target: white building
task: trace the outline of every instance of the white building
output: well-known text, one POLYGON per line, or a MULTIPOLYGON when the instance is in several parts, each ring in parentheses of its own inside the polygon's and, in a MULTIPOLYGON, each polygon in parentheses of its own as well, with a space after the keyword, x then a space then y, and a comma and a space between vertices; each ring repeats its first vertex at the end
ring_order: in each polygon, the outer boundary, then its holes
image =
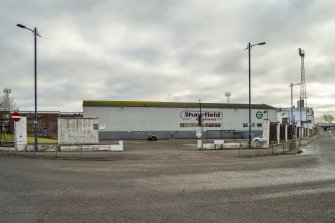
POLYGON ((297 129, 296 128, 295 134, 297 134, 300 136, 307 136, 313 133, 315 126, 314 110, 311 108, 307 107, 307 108, 304 107, 300 108, 302 109, 293 107, 294 108, 278 108, 277 116, 277 120, 282 124, 290 124, 294 123, 297 129))
MULTIPOLYGON (((163 102, 141 101, 97 101, 85 100, 83 103, 83 118, 99 118, 99 139, 145 139, 150 134, 156 135, 160 138, 196 138, 196 133, 200 128, 197 119, 200 113, 200 105, 202 115, 204 136, 218 138, 225 137, 248 138, 248 133, 249 109, 248 104, 197 103, 187 102, 163 102)), ((263 104, 252 104, 251 109, 252 137, 258 136, 262 134, 263 119, 268 119, 272 122, 277 122, 277 113, 276 108, 263 104)))

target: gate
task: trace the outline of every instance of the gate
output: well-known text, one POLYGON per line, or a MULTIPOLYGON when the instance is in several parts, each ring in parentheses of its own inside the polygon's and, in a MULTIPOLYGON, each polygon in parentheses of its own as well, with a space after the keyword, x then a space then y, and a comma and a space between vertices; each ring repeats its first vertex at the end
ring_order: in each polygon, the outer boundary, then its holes
MULTIPOLYGON (((270 125, 270 141, 277 141, 277 123, 273 122, 271 122, 270 125)), ((285 125, 280 125, 280 140, 285 140, 285 125)), ((287 135, 288 133, 288 139, 292 139, 293 134, 293 129, 291 125, 288 125, 288 130, 287 135)))

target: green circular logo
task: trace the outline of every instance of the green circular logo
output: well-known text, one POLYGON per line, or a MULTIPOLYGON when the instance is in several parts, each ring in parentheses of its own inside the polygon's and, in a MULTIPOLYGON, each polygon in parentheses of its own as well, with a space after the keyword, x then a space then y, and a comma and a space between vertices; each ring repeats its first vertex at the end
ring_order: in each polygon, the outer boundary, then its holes
POLYGON ((263 116, 263 112, 259 111, 256 113, 256 117, 259 119, 261 119, 263 116))

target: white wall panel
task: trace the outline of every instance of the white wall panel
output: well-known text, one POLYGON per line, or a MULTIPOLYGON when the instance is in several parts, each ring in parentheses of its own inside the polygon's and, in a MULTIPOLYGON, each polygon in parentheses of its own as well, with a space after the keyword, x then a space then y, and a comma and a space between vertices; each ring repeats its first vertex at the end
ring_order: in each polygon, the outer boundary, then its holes
MULTIPOLYGON (((195 112, 199 112, 199 109, 195 108, 177 108, 155 107, 84 107, 83 110, 84 118, 99 118, 99 124, 105 124, 105 129, 100 131, 187 131, 194 130, 196 127, 180 127, 180 123, 197 123, 197 119, 183 120, 180 114, 185 111, 195 112)), ((232 109, 210 108, 203 108, 201 113, 210 112, 219 112, 222 114, 221 118, 217 118, 214 120, 205 120, 204 123, 220 123, 222 127, 205 127, 204 130, 239 130, 244 131, 249 129, 247 127, 243 127, 243 123, 248 123, 248 109, 232 109)), ((276 110, 268 110, 264 113, 265 109, 252 109, 252 123, 255 123, 254 130, 262 130, 262 127, 257 127, 257 123, 263 123, 263 119, 269 118, 273 122, 277 121, 276 110), (255 117, 257 112, 263 112, 263 117, 259 119, 255 117)))

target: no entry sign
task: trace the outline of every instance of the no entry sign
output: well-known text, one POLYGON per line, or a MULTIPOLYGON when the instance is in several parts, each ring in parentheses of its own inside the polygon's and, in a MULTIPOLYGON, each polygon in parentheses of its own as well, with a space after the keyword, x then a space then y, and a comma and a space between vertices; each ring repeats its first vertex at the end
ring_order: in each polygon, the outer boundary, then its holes
POLYGON ((16 122, 20 121, 21 117, 20 113, 18 112, 14 112, 11 117, 14 122, 16 122))

